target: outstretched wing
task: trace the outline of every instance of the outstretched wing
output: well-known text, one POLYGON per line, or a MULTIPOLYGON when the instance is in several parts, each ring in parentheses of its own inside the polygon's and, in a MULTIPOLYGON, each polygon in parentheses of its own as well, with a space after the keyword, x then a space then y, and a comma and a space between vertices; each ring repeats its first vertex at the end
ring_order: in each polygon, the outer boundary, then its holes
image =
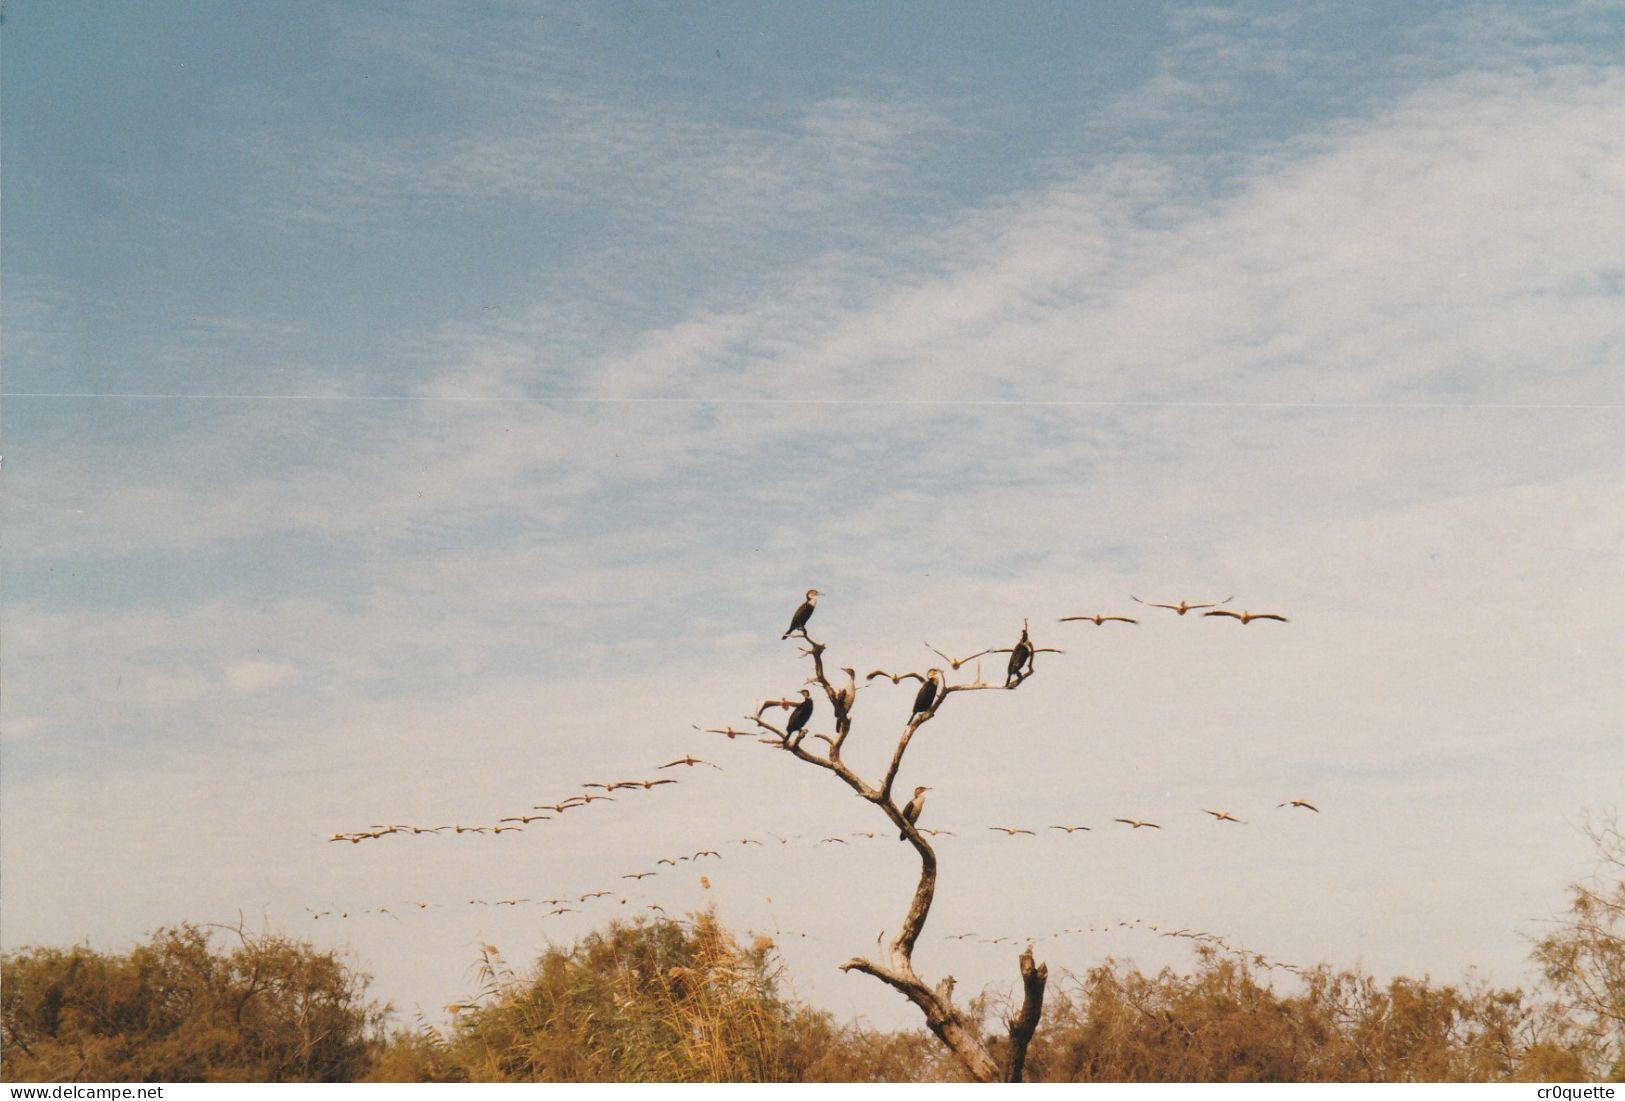
POLYGON ((897 684, 904 680, 911 679, 919 681, 923 683, 927 678, 920 674, 911 672, 905 673, 890 673, 884 670, 877 669, 869 673, 865 679, 872 680, 878 677, 884 677, 890 680, 893 684, 897 684))

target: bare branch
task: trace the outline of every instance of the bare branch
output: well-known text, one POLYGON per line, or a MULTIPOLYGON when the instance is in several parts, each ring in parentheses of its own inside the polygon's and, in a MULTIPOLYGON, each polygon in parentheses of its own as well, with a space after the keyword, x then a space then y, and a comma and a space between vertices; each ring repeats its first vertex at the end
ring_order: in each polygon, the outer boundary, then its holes
POLYGON ((1017 1015, 1008 1021, 1010 1052, 1004 1075, 1004 1081, 1013 1083, 1022 1081, 1028 1047, 1039 1023, 1048 974, 1047 965, 1035 965, 1032 945, 1028 944, 1018 960, 1023 983, 1023 1003, 1017 1015))

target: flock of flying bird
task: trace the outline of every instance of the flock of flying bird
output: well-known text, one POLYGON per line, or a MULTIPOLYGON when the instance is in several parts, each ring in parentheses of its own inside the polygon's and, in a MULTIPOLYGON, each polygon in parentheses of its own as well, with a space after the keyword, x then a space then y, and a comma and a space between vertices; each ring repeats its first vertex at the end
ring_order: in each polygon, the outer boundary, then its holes
MULTIPOLYGON (((427 826, 404 824, 373 825, 368 830, 334 834, 328 841, 357 843, 394 834, 409 835, 437 834, 450 830, 457 834, 497 834, 522 831, 532 822, 550 820, 571 810, 601 801, 615 802, 615 798, 608 793, 623 790, 650 790, 658 786, 678 784, 676 779, 667 777, 649 780, 626 780, 582 784, 583 792, 554 803, 533 805, 530 810, 552 812, 547 814, 535 813, 506 816, 489 825, 469 826, 458 824, 427 826), (602 789, 600 794, 589 789, 602 789)), ((720 770, 719 765, 688 755, 656 767, 662 769, 703 765, 720 770)))
MULTIPOLYGON (((406 836, 443 833, 496 835, 522 831, 534 822, 548 821, 595 802, 616 800, 612 792, 645 791, 679 782, 673 777, 582 784, 583 791, 553 803, 532 805, 531 813, 511 815, 485 825, 452 824, 429 826, 402 824, 375 825, 366 830, 334 834, 329 841, 357 843, 397 834, 406 836)), ((953 671, 988 654, 1009 653, 1004 687, 1013 688, 1032 673, 1035 654, 1063 651, 1034 645, 1025 621, 1019 639, 1010 647, 986 649, 957 659, 927 644, 953 671)), ((471 897, 467 905, 552 907, 546 917, 581 912, 576 906, 607 897, 622 906, 635 901, 606 888, 568 897, 517 897, 492 900, 471 897)), ((784 739, 731 728, 709 731, 733 738, 749 732, 762 741, 782 745, 787 738, 805 730, 815 708, 809 689, 802 687, 799 699, 768 700, 758 708, 757 719, 770 706, 788 710, 784 739)), ((909 679, 920 681, 909 718, 933 708, 944 686, 944 669, 932 668, 927 673, 871 671, 864 680, 887 679, 896 684, 909 679)), ((1223 609, 1234 597, 1207 604, 1147 602, 1131 594, 1131 599, 1146 606, 1167 609, 1180 616, 1199 610, 1204 616, 1231 617, 1246 625, 1255 620, 1289 621, 1283 615, 1223 609)), ((626 873, 618 877, 635 885, 660 874, 657 868, 723 857, 718 849, 701 849, 691 854, 658 859, 654 869, 626 873)), ((809 589, 780 640, 799 634, 805 640, 806 629, 821 593, 809 589)), ((1278 966, 1261 957, 1232 948, 1218 936, 1181 929, 1161 936, 1184 937, 1251 957, 1262 966, 1278 966)), ((842 667, 848 681, 833 688, 849 714, 860 688, 854 668, 842 667)), ((929 786, 919 786, 901 811, 910 825, 917 825, 929 786)), ((1122 623, 1135 624, 1138 620, 1127 615, 1062 616, 1058 622, 1122 623)), ((306 910, 316 919, 326 916, 376 913, 399 918, 391 908, 379 906, 360 910, 306 910)), ((656 770, 704 766, 722 771, 718 765, 689 754, 661 765, 656 770)), ((880 838, 879 831, 859 831, 847 836, 824 836, 815 843, 847 845, 855 840, 880 838)), ((1040 835, 1038 829, 994 824, 985 828, 1009 838, 1040 835)), ((1164 829, 1160 823, 1132 817, 1119 817, 1112 820, 1134 829, 1164 829)), ((1243 825, 1247 822, 1226 811, 1200 808, 1215 821, 1243 825)), ((1042 828, 1070 835, 1094 829, 1083 824, 1054 824, 1042 828)), ((1300 797, 1276 805, 1319 813, 1318 808, 1300 797)), ((935 838, 960 836, 950 829, 916 827, 919 833, 935 838)), ((811 839, 811 835, 767 835, 779 844, 811 839)), ((1091 929, 1069 929, 1026 940, 1100 931, 1091 929)), ((742 837, 730 842, 743 846, 764 846, 760 838, 742 837)), ((398 905, 423 911, 437 904, 415 901, 398 905)), ((944 940, 966 940, 979 934, 965 933, 946 936, 944 940)), ((663 906, 650 902, 642 908, 664 914, 663 906)), ((1012 938, 982 938, 983 943, 1001 944, 1012 938)), ((1141 926, 1139 920, 1116 923, 1121 927, 1141 926)), ((708 877, 700 876, 701 886, 710 888, 708 877)), ((976 686, 983 686, 978 663, 976 686)))

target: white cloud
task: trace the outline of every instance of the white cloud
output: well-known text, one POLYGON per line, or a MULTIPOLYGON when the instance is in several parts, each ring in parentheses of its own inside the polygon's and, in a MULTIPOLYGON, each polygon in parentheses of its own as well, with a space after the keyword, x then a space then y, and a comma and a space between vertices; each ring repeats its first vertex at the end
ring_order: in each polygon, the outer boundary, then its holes
POLYGON ((250 694, 262 692, 287 684, 299 677, 297 668, 286 663, 261 659, 247 659, 231 662, 225 669, 226 683, 236 691, 250 694))

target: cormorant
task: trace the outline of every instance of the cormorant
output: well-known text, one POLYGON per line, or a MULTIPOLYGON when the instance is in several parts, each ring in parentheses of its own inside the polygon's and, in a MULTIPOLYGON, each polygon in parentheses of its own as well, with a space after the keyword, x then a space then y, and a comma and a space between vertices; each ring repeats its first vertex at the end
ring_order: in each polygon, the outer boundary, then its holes
POLYGON ((848 684, 836 688, 834 694, 840 711, 849 716, 854 705, 858 688, 856 684, 855 669, 843 666, 842 671, 848 674, 848 684))
POLYGON ((809 689, 801 688, 802 700, 793 708, 785 727, 786 736, 792 735, 802 730, 812 715, 814 706, 809 689))
POLYGON ((938 694, 943 675, 942 670, 937 668, 929 670, 925 681, 917 692, 910 717, 929 711, 938 698, 938 694))
MULTIPOLYGON (((911 825, 916 824, 923 809, 924 799, 924 793, 931 789, 925 786, 915 788, 913 796, 904 807, 901 812, 904 819, 911 825)), ((900 831, 899 839, 907 839, 906 831, 900 831)))
POLYGON ((1011 649, 1011 656, 1007 669, 1007 687, 1011 687, 1024 676, 1023 669, 1031 664, 1033 649, 1025 620, 1022 632, 1017 644, 1011 649))
POLYGON ((781 640, 787 639, 791 634, 801 632, 805 638, 805 627, 814 611, 818 598, 821 594, 815 589, 806 591, 806 598, 794 613, 788 630, 781 636, 781 640))

